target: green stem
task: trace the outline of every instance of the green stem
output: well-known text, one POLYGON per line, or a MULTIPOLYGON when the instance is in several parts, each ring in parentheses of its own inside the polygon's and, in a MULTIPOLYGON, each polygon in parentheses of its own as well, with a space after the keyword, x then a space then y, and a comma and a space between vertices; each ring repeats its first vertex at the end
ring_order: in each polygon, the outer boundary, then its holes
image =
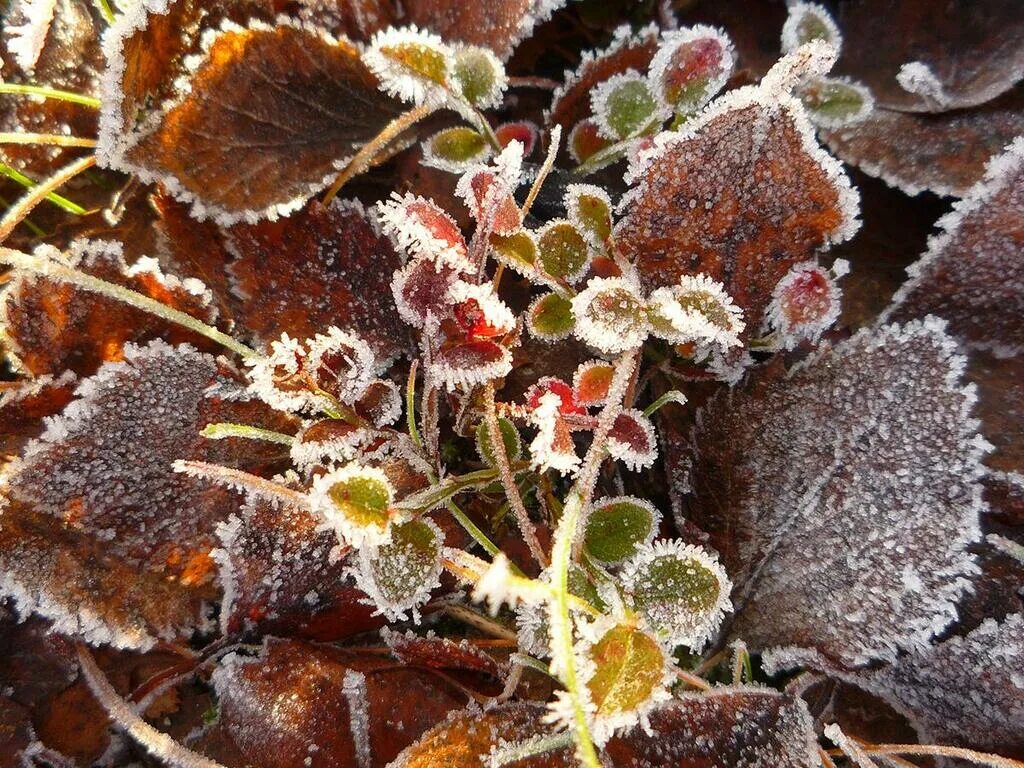
POLYGON ((271 442, 290 446, 294 441, 294 437, 278 432, 249 425, 227 422, 209 424, 201 430, 200 435, 205 438, 217 440, 236 437, 271 442))
POLYGON ((670 402, 673 402, 681 405, 686 402, 686 397, 678 390, 670 390, 657 399, 643 410, 643 414, 649 417, 662 407, 670 402))
POLYGON ((487 536, 450 498, 446 503, 446 506, 456 520, 477 543, 492 557, 497 556, 501 551, 487 536))
MULTIPOLYGON (((26 176, 15 169, 5 164, 0 163, 0 174, 23 186, 29 190, 38 185, 37 182, 26 176)), ((87 210, 57 193, 52 192, 46 195, 46 200, 71 213, 78 215, 83 215, 87 213, 87 210)))
POLYGON ((209 325, 187 314, 128 288, 109 282, 49 259, 26 254, 7 248, 0 248, 0 263, 5 263, 15 268, 40 275, 47 278, 71 284, 84 290, 100 294, 184 327, 217 343, 245 358, 255 358, 260 357, 256 351, 209 325))
POLYGON ((112 25, 116 20, 116 16, 112 8, 107 0, 94 0, 96 6, 107 23, 112 25))
POLYGON ((549 736, 532 738, 520 743, 496 750, 490 759, 490 765, 499 768, 533 757, 570 746, 573 738, 569 732, 549 736))
POLYGON ((0 83, 0 94, 30 95, 74 103, 98 109, 102 106, 100 99, 72 92, 42 86, 6 83, 0 83))
POLYGON ((415 413, 415 394, 416 378, 418 367, 418 360, 414 360, 411 365, 406 388, 406 417, 408 432, 411 439, 416 446, 421 449, 423 448, 423 441, 416 424, 415 413))

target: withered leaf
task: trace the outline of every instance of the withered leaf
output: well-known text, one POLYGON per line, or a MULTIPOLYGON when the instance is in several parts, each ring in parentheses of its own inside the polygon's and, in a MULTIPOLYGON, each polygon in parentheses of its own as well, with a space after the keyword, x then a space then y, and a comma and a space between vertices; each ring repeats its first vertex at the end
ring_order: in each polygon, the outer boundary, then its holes
MULTIPOLYGON (((399 665, 385 658, 362 656, 336 649, 297 642, 267 639, 260 655, 254 659, 233 654, 224 659, 212 677, 219 701, 219 719, 213 727, 214 734, 229 738, 241 759, 231 764, 256 768, 325 768, 339 766, 383 768, 404 748, 466 701, 464 695, 433 672, 399 665)), ((209 733, 203 740, 215 744, 209 733)))
POLYGON ((505 0, 493 3, 463 2, 459 0, 408 0, 402 4, 406 12, 402 22, 431 30, 447 41, 457 41, 490 48, 500 59, 507 60, 517 44, 531 34, 536 25, 548 19, 554 11, 566 4, 567 0, 505 0))
POLYGON ((333 325, 361 334, 380 359, 386 360, 409 348, 408 330, 391 300, 380 300, 391 295, 390 283, 400 260, 389 239, 379 234, 359 203, 335 200, 328 208, 315 201, 301 211, 279 221, 236 225, 227 232, 228 245, 238 257, 229 267, 237 297, 236 318, 238 325, 266 344, 286 333, 295 338, 309 338, 333 325))
POLYGON ((776 98, 754 87, 728 93, 682 131, 659 134, 653 150, 643 155, 626 176, 632 188, 623 199, 624 217, 616 228, 615 238, 624 254, 637 264, 646 289, 676 284, 682 275, 707 274, 719 281, 742 309, 748 330, 758 325, 776 284, 794 264, 810 259, 823 246, 849 238, 857 229, 858 197, 837 162, 818 147, 802 108, 790 96, 776 98))
POLYGON ((840 4, 835 18, 844 39, 841 60, 837 71, 850 75, 870 88, 879 106, 909 112, 936 112, 973 106, 989 101, 1012 87, 1024 74, 1024 48, 1020 44, 1024 31, 1024 17, 1016 0, 950 0, 937 15, 934 4, 928 0, 866 0, 862 2, 840 4), (918 64, 927 68, 927 75, 917 66, 906 72, 905 66, 918 64))
POLYGON ((886 316, 896 320, 935 314, 948 320, 951 332, 971 347, 987 349, 1005 357, 1024 350, 1024 261, 1021 256, 1024 245, 1024 138, 1018 138, 1000 155, 991 160, 984 178, 938 222, 941 232, 930 240, 928 249, 921 259, 908 268, 909 280, 897 293, 886 316))
MULTIPOLYGON (((191 203, 196 218, 213 217, 223 225, 243 219, 251 221, 292 211, 330 182, 347 161, 401 111, 400 105, 377 91, 376 80, 362 62, 357 48, 346 40, 336 40, 323 33, 284 22, 272 28, 256 22, 245 28, 231 24, 210 33, 194 71, 185 71, 191 90, 175 100, 166 79, 181 69, 169 63, 182 55, 182 33, 166 20, 176 15, 189 16, 189 5, 182 0, 155 24, 138 30, 127 21, 117 25, 105 44, 111 68, 105 83, 104 101, 109 105, 101 120, 100 159, 112 167, 136 174, 145 181, 162 181, 173 194, 191 203)), ((210 18, 201 23, 209 31, 210 18)))
POLYGON ((222 631, 226 634, 249 632, 323 640, 334 640, 376 628, 384 622, 372 617, 373 609, 362 602, 367 596, 355 587, 345 573, 346 563, 331 556, 331 550, 339 544, 333 531, 318 530, 318 521, 307 511, 284 506, 278 507, 259 499, 248 501, 239 515, 232 515, 216 529, 221 546, 211 554, 217 563, 224 592, 220 618, 222 631))
POLYGON ((381 634, 395 658, 407 664, 442 669, 449 669, 478 672, 497 677, 499 670, 499 666, 496 660, 483 650, 466 639, 457 641, 444 637, 436 636, 432 632, 427 635, 417 635, 410 631, 403 633, 382 629, 381 634))
POLYGON ((0 383, 0 424, 4 424, 0 439, 0 463, 5 455, 14 455, 28 439, 34 438, 42 431, 44 418, 59 413, 71 400, 76 378, 73 373, 67 372, 58 377, 44 375, 33 379, 16 382, 0 383))
POLYGON ((830 149, 845 161, 911 195, 927 190, 942 195, 964 196, 973 185, 982 179, 987 161, 1002 150, 1016 136, 1024 133, 1024 89, 1019 88, 1002 97, 977 108, 937 114, 916 114, 877 108, 861 121, 835 130, 821 129, 820 133, 830 149))
POLYGON ((956 606, 978 569, 967 547, 980 538, 982 457, 988 445, 976 435, 978 422, 968 416, 975 392, 956 383, 966 364, 938 319, 864 330, 837 348, 825 352, 782 377, 771 377, 708 402, 690 436, 691 492, 683 498, 685 516, 707 531, 734 582, 732 633, 755 647, 807 646, 846 666, 895 657, 898 649, 920 649, 956 618, 956 606))
MULTIPOLYGON (((93 373, 103 362, 121 359, 125 343, 161 338, 173 343, 188 341, 203 349, 214 349, 209 341, 176 325, 112 299, 34 274, 19 275, 3 296, 0 319, 21 365, 33 375, 59 374, 68 369, 86 375, 93 373)), ((217 315, 204 285, 196 280, 181 280, 175 276, 164 274, 154 259, 141 259, 130 267, 124 262, 122 245, 118 242, 81 240, 73 243, 65 256, 46 246, 42 246, 51 257, 75 267, 86 273, 129 288, 208 323, 213 323, 217 315)))
POLYGON ((245 401, 243 385, 210 357, 187 346, 171 347, 159 340, 146 347, 125 346, 123 362, 107 363, 77 388, 78 399, 48 423, 45 432, 26 447, 22 458, 8 465, 2 483, 8 501, 0 516, 0 592, 13 598, 22 613, 36 612, 52 620, 58 631, 83 636, 87 641, 125 647, 148 647, 158 638, 170 639, 191 631, 200 621, 201 601, 215 595, 214 564, 210 556, 216 523, 238 506, 238 495, 226 489, 205 487, 171 470, 174 459, 195 458, 257 470, 275 459, 274 449, 238 440, 207 441, 197 434, 209 422, 236 421, 280 428, 259 404, 245 401))

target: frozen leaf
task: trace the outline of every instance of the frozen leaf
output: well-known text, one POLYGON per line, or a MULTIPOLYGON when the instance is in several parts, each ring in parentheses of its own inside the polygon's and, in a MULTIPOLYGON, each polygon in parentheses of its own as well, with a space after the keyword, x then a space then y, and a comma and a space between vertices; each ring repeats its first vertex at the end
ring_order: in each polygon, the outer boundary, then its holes
POLYGON ((767 314, 768 323, 781 333, 781 345, 787 349, 793 349, 804 338, 815 344, 820 337, 839 317, 842 292, 837 284, 837 278, 845 274, 849 268, 846 261, 839 259, 829 271, 812 262, 795 265, 779 283, 773 292, 773 298, 767 314))
POLYGON ((538 233, 538 244, 540 264, 548 275, 574 283, 582 277, 589 261, 590 254, 586 239, 573 224, 565 220, 554 220, 547 223, 538 233))
POLYGON ((600 151, 611 145, 612 141, 602 136, 597 122, 593 119, 585 119, 576 124, 572 129, 568 137, 567 144, 571 155, 577 164, 581 164, 600 151))
POLYGON ((496 677, 500 674, 499 664, 493 657, 467 639, 457 641, 444 637, 437 636, 431 631, 426 636, 413 634, 412 630, 402 633, 385 628, 381 630, 382 638, 397 659, 406 664, 431 668, 477 672, 496 677))
POLYGON ((539 251, 537 237, 531 230, 521 229, 510 235, 491 235, 490 242, 493 256, 502 263, 514 269, 525 276, 530 277, 536 274, 536 268, 539 251))
POLYGON ((429 258, 440 263, 447 263, 454 267, 468 266, 468 252, 467 245, 459 227, 449 214, 432 201, 407 193, 403 196, 394 191, 388 200, 380 204, 377 209, 377 218, 383 230, 393 238, 397 246, 412 256, 429 258))
POLYGON ((186 346, 174 348, 157 341, 146 347, 125 346, 123 362, 105 364, 96 375, 80 383, 76 400, 48 424, 42 436, 28 445, 21 459, 8 466, 4 483, 9 500, 0 534, 3 593, 14 597, 21 611, 38 613, 54 621, 58 631, 80 635, 90 642, 127 647, 148 647, 158 638, 170 639, 187 633, 201 623, 201 601, 213 596, 214 563, 210 557, 215 527, 239 502, 234 491, 202 485, 172 470, 173 461, 184 458, 255 469, 279 457, 280 448, 236 440, 208 441, 198 435, 206 423, 226 421, 282 426, 267 419, 266 409, 245 401, 242 384, 219 369, 215 359, 186 346))
POLYGON ((381 427, 392 424, 402 415, 402 396, 395 382, 389 379, 379 379, 372 382, 363 393, 355 406, 358 413, 376 426, 381 427))
POLYGON ((699 26, 666 32, 650 67, 650 76, 655 94, 664 106, 681 115, 695 114, 709 102, 724 86, 732 71, 735 58, 732 43, 725 33, 713 27, 699 26))
POLYGON ((612 214, 612 204, 608 193, 602 188, 587 184, 571 184, 566 188, 564 203, 568 218, 574 227, 585 235, 590 245, 596 248, 602 248, 611 235, 613 223, 612 214))
POLYGON ((821 134, 830 148, 845 161, 911 195, 927 190, 943 195, 964 196, 974 184, 982 179, 988 160, 1024 131, 1024 90, 1018 88, 1003 97, 976 108, 932 115, 905 113, 876 107, 863 121, 833 130, 824 130, 821 134))
POLYGON ((394 97, 418 105, 442 105, 449 99, 448 84, 453 52, 437 35, 412 27, 401 29, 390 28, 376 34, 362 57, 365 64, 377 77, 383 90, 394 97))
POLYGON ((603 50, 585 52, 579 65, 575 72, 566 72, 564 84, 554 93, 547 119, 549 125, 560 124, 564 131, 569 131, 593 114, 590 108, 593 89, 613 76, 631 70, 646 71, 657 48, 658 32, 653 25, 646 27, 634 34, 628 25, 623 25, 616 30, 609 46, 603 50))
POLYGON ((652 466, 657 457, 657 445, 653 424, 643 413, 635 409, 625 409, 617 415, 608 435, 608 451, 613 458, 623 462, 628 469, 635 471, 652 466))
POLYGON ((488 159, 491 153, 491 149, 485 137, 472 128, 465 126, 458 126, 442 130, 424 141, 422 162, 426 165, 453 173, 462 173, 471 165, 488 159))
POLYGON ((494 128, 495 136, 502 147, 506 147, 512 141, 517 141, 524 145, 523 155, 527 158, 532 155, 539 141, 539 129, 535 123, 528 121, 517 121, 500 124, 494 128))
MULTIPOLYGON (((511 421, 503 417, 499 417, 498 422, 502 441, 506 455, 509 461, 517 460, 522 454, 522 442, 518 430, 511 421)), ((477 426, 475 440, 477 452, 481 459, 489 466, 498 467, 497 459, 492 448, 489 430, 486 419, 477 426)))
POLYGON ((633 186, 623 199, 624 217, 616 227, 615 238, 625 256, 636 263, 647 289, 675 285, 682 276, 704 273, 721 283, 746 316, 748 326, 759 323, 775 285, 792 265, 810 259, 818 249, 849 238, 857 228, 858 197, 837 162, 818 147, 802 106, 785 94, 770 95, 764 87, 740 89, 729 93, 679 131, 659 134, 653 149, 642 154, 626 178, 633 186))
POLYGON ((802 83, 795 91, 806 109, 811 119, 816 125, 834 130, 863 120, 873 111, 873 99, 869 91, 861 84, 845 78, 813 77, 802 83))
POLYGON ((660 512, 649 502, 631 495, 596 500, 587 515, 584 530, 584 540, 587 552, 592 558, 605 565, 617 564, 633 556, 641 545, 649 545, 657 531, 661 520, 660 512))
POLYGON ((391 520, 390 507, 394 498, 394 490, 386 474, 380 468, 352 463, 317 477, 310 492, 310 506, 337 534, 338 538, 343 542, 359 548, 388 541, 391 533, 391 520))
POLYGON ((332 532, 318 529, 319 520, 307 511, 286 506, 276 507, 262 500, 249 500, 240 513, 219 524, 217 530, 220 546, 211 553, 217 564, 224 593, 220 614, 221 631, 227 636, 250 632, 324 640, 335 640, 375 628, 381 623, 362 602, 367 596, 351 584, 345 572, 345 563, 331 556, 338 540, 332 532))
POLYGON ((6 455, 15 456, 27 440, 37 437, 44 429, 44 418, 56 415, 72 400, 72 395, 76 382, 76 376, 69 371, 58 377, 43 375, 27 380, 0 384, 0 422, 5 426, 0 437, 0 467, 6 455))
POLYGON ((842 45, 842 37, 831 14, 819 3, 797 2, 789 6, 787 19, 782 29, 782 53, 787 54, 793 52, 802 45, 816 39, 829 44, 839 50, 842 45))
POLYGON ((454 304, 452 314, 462 336, 472 340, 490 339, 505 335, 514 329, 516 321, 514 314, 498 297, 491 282, 477 284, 459 280, 449 288, 449 298, 454 304))
POLYGON ((327 646, 267 639, 259 656, 253 658, 234 653, 225 657, 211 677, 218 699, 218 719, 198 744, 216 758, 217 735, 230 744, 229 764, 265 768, 324 768, 340 766, 382 768, 430 728, 442 721, 448 713, 464 705, 465 698, 431 671, 402 666, 385 657, 371 658, 327 646))
POLYGON ((554 11, 563 6, 567 0, 509 0, 493 3, 463 3, 450 0, 418 0, 405 4, 406 21, 431 29, 445 40, 462 42, 489 48, 502 60, 507 60, 518 43, 529 36, 536 25, 548 19, 554 11))
POLYGON ((512 355, 508 348, 494 341, 483 339, 478 340, 470 339, 442 347, 435 355, 429 373, 450 390, 459 387, 472 387, 507 375, 512 369, 512 355))
POLYGON ((1019 137, 1000 155, 991 160, 984 178, 937 223, 942 232, 930 239, 927 252, 908 269, 909 280, 897 293, 886 316, 896 320, 935 314, 948 320, 951 332, 973 347, 988 349, 1005 356, 1024 350, 1024 326, 1020 321, 1024 308, 1024 262, 1020 255, 1024 232, 1024 139, 1019 137))
POLYGON ((577 400, 581 405, 588 406, 602 405, 606 400, 614 373, 614 367, 609 363, 599 360, 590 360, 579 366, 576 371, 573 378, 573 388, 577 400))
POLYGON ((896 3, 891 0, 871 0, 842 8, 837 20, 845 37, 841 71, 864 83, 871 91, 881 106, 901 111, 920 112, 944 111, 983 104, 1011 88, 1024 73, 1024 49, 1018 44, 1024 32, 1024 21, 1015 0, 955 0, 944 7, 942 14, 936 15, 934 5, 926 0, 896 3), (899 78, 909 63, 915 76, 899 78))
POLYGON ((577 321, 574 330, 575 335, 586 343, 607 354, 615 354, 640 346, 647 337, 649 329, 644 302, 635 283, 625 278, 592 278, 587 284, 587 288, 572 299, 572 312, 577 321))
POLYGON ((555 392, 547 392, 541 396, 539 404, 531 413, 531 422, 538 428, 538 433, 530 445, 531 462, 536 467, 542 470, 554 469, 563 475, 573 474, 580 465, 580 460, 575 450, 570 427, 560 413, 562 401, 555 392))
POLYGON ((419 608, 429 599, 431 591, 440 585, 441 557, 443 534, 436 524, 427 517, 391 526, 389 541, 360 547, 358 555, 358 569, 353 570, 356 583, 370 598, 369 602, 390 621, 407 620, 419 621, 419 608))
POLYGON ((619 141, 639 135, 664 118, 657 100, 651 91, 646 78, 634 70, 628 70, 614 75, 595 88, 591 93, 593 115, 604 138, 614 141, 619 141))
POLYGON ((378 233, 360 204, 335 200, 328 208, 315 201, 302 211, 274 222, 234 226, 228 233, 229 247, 238 255, 229 267, 239 301, 236 313, 237 323, 265 343, 285 332, 296 338, 310 338, 335 324, 364 338, 379 359, 386 360, 409 348, 408 335, 396 308, 378 298, 387 294, 393 271, 401 264, 387 237, 378 233))
POLYGON ((615 731, 625 730, 641 721, 656 704, 670 698, 667 687, 669 677, 667 653, 653 636, 638 628, 625 624, 612 624, 582 648, 583 667, 591 671, 583 680, 589 701, 592 707, 590 729, 595 744, 604 745, 615 731))
POLYGON ((647 307, 648 317, 652 331, 656 335, 674 344, 689 344, 693 343, 725 349, 739 344, 739 334, 745 329, 741 310, 737 308, 721 284, 704 274, 694 276, 682 275, 677 285, 658 288, 649 297, 647 307))
POLYGON ((517 142, 512 142, 498 155, 490 166, 474 166, 463 175, 456 186, 456 193, 465 203, 475 220, 494 233, 505 236, 515 234, 522 225, 522 215, 513 195, 519 183, 522 168, 523 146, 517 142))
POLYGON ((371 384, 379 368, 378 362, 373 352, 365 341, 356 334, 343 331, 336 326, 331 326, 326 333, 320 334, 307 342, 307 354, 302 362, 303 371, 309 375, 318 388, 345 404, 352 404, 361 399, 371 384))
POLYGON ((319 412, 330 406, 330 401, 315 391, 304 372, 306 349, 300 342, 283 333, 282 338, 271 343, 267 354, 247 360, 250 393, 277 410, 295 412, 319 412))
POLYGON ((507 78, 504 67, 494 54, 488 49, 475 46, 463 45, 456 48, 449 78, 463 98, 478 109, 487 109, 499 107, 507 84, 507 78))
POLYGON ((731 631, 756 649, 775 645, 812 647, 847 666, 896 657, 898 649, 921 649, 956 617, 955 607, 977 569, 967 547, 980 537, 982 456, 988 448, 969 413, 976 394, 957 383, 965 364, 939 320, 934 319, 867 330, 782 377, 771 377, 711 401, 702 412, 689 442, 692 466, 683 514, 707 532, 734 582, 735 619, 731 631))
MULTIPOLYGON (((81 374, 92 374, 104 361, 120 359, 125 343, 160 338, 173 342, 190 341, 204 348, 211 346, 208 341, 154 316, 112 299, 34 274, 17 276, 2 297, 3 326, 14 353, 24 368, 35 375, 62 373, 69 368, 81 374)), ((143 257, 130 267, 125 263, 122 244, 116 242, 76 240, 65 256, 49 246, 40 246, 36 254, 74 267, 86 273, 129 288, 208 323, 213 323, 217 316, 210 293, 200 281, 164 274, 155 259, 143 257)))
POLYGON ((444 262, 437 262, 428 258, 419 258, 411 261, 395 273, 391 288, 397 312, 404 321, 415 327, 422 328, 426 323, 428 316, 438 320, 448 317, 451 311, 451 303, 448 298, 450 289, 459 279, 460 270, 444 262))
POLYGON ((150 17, 173 10, 155 0, 124 16, 104 41, 110 64, 103 88, 100 161, 113 168, 134 173, 145 181, 160 181, 178 198, 191 202, 196 218, 212 217, 223 224, 276 216, 298 209, 308 198, 327 185, 366 142, 370 141, 400 112, 399 104, 379 94, 376 81, 352 44, 307 27, 284 22, 273 28, 256 22, 244 27, 228 24, 203 36, 203 48, 196 60, 187 60, 182 73, 192 87, 177 101, 167 79, 175 70, 167 60, 181 42, 163 40, 163 36, 198 34, 193 27, 168 29, 162 21, 150 25, 150 17))
POLYGON ((581 416, 586 414, 586 410, 576 399, 574 389, 564 381, 556 377, 547 376, 540 379, 525 392, 524 397, 526 407, 531 410, 541 407, 542 401, 545 395, 552 394, 558 398, 558 413, 562 415, 576 415, 581 416))
POLYGON ((674 540, 657 542, 652 546, 646 541, 637 554, 623 566, 622 582, 635 607, 647 620, 653 629, 668 640, 671 645, 686 645, 698 651, 716 632, 724 616, 731 608, 729 597, 731 584, 722 566, 702 549, 674 540))

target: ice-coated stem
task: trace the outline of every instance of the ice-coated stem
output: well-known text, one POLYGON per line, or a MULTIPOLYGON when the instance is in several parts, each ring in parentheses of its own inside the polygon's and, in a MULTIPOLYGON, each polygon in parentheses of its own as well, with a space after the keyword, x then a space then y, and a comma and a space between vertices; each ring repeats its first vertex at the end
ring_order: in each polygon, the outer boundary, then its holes
POLYGON ((18 133, 0 132, 0 144, 51 145, 55 146, 70 147, 93 148, 97 146, 97 141, 93 139, 55 134, 25 133, 18 133))
POLYGON ((6 240, 16 226, 43 200, 51 193, 72 178, 96 164, 96 155, 88 155, 69 164, 31 188, 6 214, 0 222, 0 242, 6 240))
POLYGON ((43 86, 23 84, 0 83, 0 94, 25 95, 33 96, 79 104, 96 109, 101 108, 101 100, 90 96, 43 86))
POLYGON ((254 426, 228 422, 210 423, 199 432, 203 438, 218 440, 236 437, 248 439, 259 440, 286 445, 291 445, 294 441, 294 437, 286 434, 254 426))
POLYGON ((0 262, 18 269, 38 274, 46 278, 71 284, 79 288, 111 298, 181 326, 212 340, 243 357, 259 357, 257 352, 215 328, 185 313, 128 288, 104 280, 47 258, 27 254, 14 250, 0 247, 0 262))

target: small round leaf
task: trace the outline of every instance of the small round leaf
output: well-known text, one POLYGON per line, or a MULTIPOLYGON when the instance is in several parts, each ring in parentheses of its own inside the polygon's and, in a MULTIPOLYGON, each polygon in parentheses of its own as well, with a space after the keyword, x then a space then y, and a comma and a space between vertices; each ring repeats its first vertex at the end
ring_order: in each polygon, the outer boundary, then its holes
POLYGON ((587 265, 589 252, 586 240, 579 230, 567 220, 555 220, 546 225, 540 232, 538 244, 541 263, 545 271, 552 276, 574 282, 580 278, 587 265))
POLYGON ((555 293, 549 293, 541 296, 532 303, 529 309, 527 324, 531 334, 544 341, 557 341, 563 339, 571 333, 575 324, 571 301, 555 293))
POLYGON ((361 549, 356 577, 357 586, 369 596, 379 611, 391 620, 405 620, 408 611, 417 620, 419 606, 426 602, 432 589, 439 585, 443 536, 439 528, 430 520, 417 519, 393 527, 390 542, 361 549))
POLYGON ((609 565, 619 563, 635 555, 641 545, 649 544, 653 538, 660 520, 660 515, 654 506, 642 499, 627 496, 597 500, 587 518, 584 533, 585 546, 591 557, 601 563, 609 565))
POLYGON ((610 140, 623 140, 638 135, 651 125, 657 116, 659 104, 650 90, 647 80, 636 72, 632 70, 612 76, 595 89, 592 98, 592 108, 602 135, 610 140))

